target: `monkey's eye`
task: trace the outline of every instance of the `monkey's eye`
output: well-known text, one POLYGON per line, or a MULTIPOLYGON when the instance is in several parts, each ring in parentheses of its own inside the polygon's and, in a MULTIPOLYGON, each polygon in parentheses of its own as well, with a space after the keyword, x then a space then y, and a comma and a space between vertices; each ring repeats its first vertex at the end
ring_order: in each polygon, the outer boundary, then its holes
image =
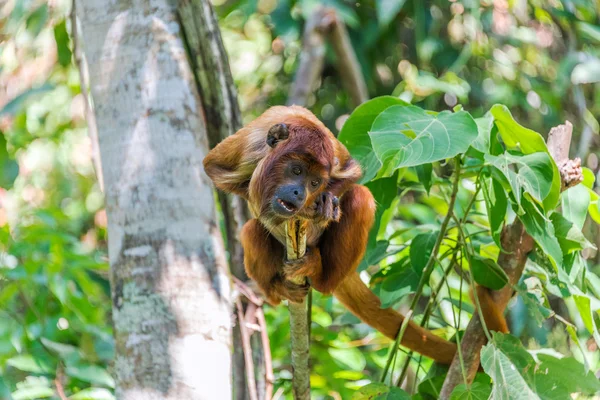
POLYGON ((312 187, 316 188, 317 187, 321 184, 321 180, 319 179, 313 179, 311 182, 312 187))
POLYGON ((300 167, 296 166, 292 168, 292 173, 296 175, 300 175, 302 173, 302 169, 300 167))

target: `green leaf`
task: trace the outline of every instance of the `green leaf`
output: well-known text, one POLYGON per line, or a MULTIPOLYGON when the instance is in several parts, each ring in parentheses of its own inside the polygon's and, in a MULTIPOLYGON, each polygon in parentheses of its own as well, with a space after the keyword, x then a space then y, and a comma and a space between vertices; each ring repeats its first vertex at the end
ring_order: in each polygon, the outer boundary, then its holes
POLYGON ((497 400, 528 400, 539 399, 539 397, 533 392, 519 372, 519 370, 503 352, 496 348, 494 342, 485 345, 481 352, 481 364, 484 370, 493 380, 492 392, 490 398, 497 400))
POLYGON ((411 399, 411 396, 403 390, 399 388, 395 387, 389 387, 382 383, 371 383, 362 387, 356 392, 352 395, 352 400, 407 400, 411 399))
POLYGON ((19 112, 30 98, 34 97, 40 94, 48 92, 54 89, 54 84, 46 83, 38 87, 27 90, 17 96, 3 107, 0 111, 0 117, 7 115, 11 115, 13 116, 19 112))
POLYGON ((378 22, 380 26, 387 26, 390 22, 394 20, 405 4, 406 0, 379 0, 375 2, 376 13, 378 22))
POLYGON ((329 348, 328 352, 334 360, 336 362, 349 369, 354 370, 363 370, 366 365, 366 360, 364 355, 358 348, 354 347, 350 347, 348 348, 329 348))
POLYGON ((91 383, 109 387, 114 389, 114 380, 110 374, 103 368, 99 366, 88 364, 81 364, 77 365, 67 366, 65 372, 68 376, 79 379, 83 381, 91 383))
POLYGON ((420 165, 415 167, 419 181, 424 187, 428 195, 430 191, 432 184, 432 177, 433 167, 431 163, 420 165))
POLYGON ((80 391, 69 397, 70 400, 114 400, 115 398, 109 390, 102 388, 89 388, 80 391))
POLYGON ((473 254, 470 259, 470 267, 473 278, 478 284, 494 290, 498 290, 504 287, 508 282, 508 278, 506 274, 496 262, 488 258, 484 258, 477 254, 473 254))
POLYGON ((64 20, 54 26, 54 34, 55 40, 57 47, 58 61, 62 66, 66 66, 70 65, 71 61, 71 50, 69 46, 69 36, 66 29, 66 24, 65 20, 64 20))
POLYGON ((384 175, 391 175, 397 168, 414 166, 446 159, 465 152, 478 135, 477 126, 471 115, 463 111, 452 113, 448 111, 433 115, 418 107, 397 105, 388 108, 375 119, 369 132, 374 150, 378 158, 382 162, 384 175))
POLYGON ((393 202, 398 196, 398 188, 397 184, 398 180, 397 174, 391 177, 379 179, 367 183, 366 185, 373 195, 377 206, 375 217, 375 222, 371 230, 369 238, 369 245, 372 249, 376 243, 377 236, 380 229, 381 221, 383 215, 391 206, 393 202))
POLYGON ((34 37, 38 35, 45 26, 49 16, 48 9, 48 4, 43 4, 30 14, 26 21, 26 28, 31 32, 34 37))
POLYGON ((15 356, 6 360, 6 364, 25 372, 37 373, 39 374, 50 373, 54 371, 51 365, 44 359, 36 358, 29 354, 24 354, 15 356))
POLYGON ((561 197, 562 207, 562 215, 581 230, 584 225, 591 199, 588 188, 580 184, 568 189, 562 193, 561 197))
POLYGON ((500 182, 494 179, 488 178, 482 178, 483 187, 483 191, 492 238, 498 247, 501 247, 500 236, 507 211, 508 201, 505 191, 500 182))
POLYGON ((519 216, 527 232, 536 242, 549 258, 555 268, 562 266, 563 256, 560 245, 556 237, 554 227, 551 220, 542 213, 535 204, 523 196, 522 205, 525 214, 519 216))
POLYGON ((7 190, 12 188, 15 180, 17 178, 19 171, 19 167, 18 163, 9 156, 6 145, 7 145, 5 137, 1 132, 0 135, 0 188, 7 189, 7 190))
POLYGON ((581 317, 584 324, 589 333, 592 334, 594 331, 594 325, 590 301, 589 297, 580 295, 575 295, 573 296, 576 305, 581 317))
POLYGON ((496 126, 498 127, 498 132, 507 148, 519 150, 525 154, 529 154, 539 152, 548 152, 546 144, 542 136, 538 133, 522 126, 515 121, 507 107, 503 105, 497 104, 491 108, 490 112, 494 117, 496 126))
POLYGON ((361 165, 363 172, 363 176, 360 182, 364 183, 369 181, 376 176, 377 172, 381 168, 381 163, 373 151, 370 137, 368 133, 374 121, 379 114, 389 107, 396 105, 406 105, 407 103, 395 97, 389 96, 381 96, 368 101, 362 104, 354 110, 348 119, 344 124, 338 136, 338 140, 347 147, 352 157, 361 165))
POLYGON ((572 399, 571 393, 581 393, 585 395, 592 395, 597 394, 600 390, 600 382, 591 371, 586 371, 585 366, 572 357, 557 358, 542 353, 537 356, 541 363, 536 369, 535 380, 535 388, 543 399, 557 399, 559 398, 572 399), (551 392, 566 393, 568 397, 559 397, 551 392), (541 377, 548 378, 544 381, 541 377))
MULTIPOLYGON (((549 154, 546 144, 542 136, 538 133, 522 126, 515 121, 507 107, 503 105, 495 104, 490 111, 495 119, 495 123, 499 134, 508 150, 518 150, 526 155, 538 152, 544 152, 549 154)), ((552 186, 550 192, 544 201, 544 209, 547 211, 553 210, 556 206, 559 200, 561 185, 561 178, 557 167, 554 161, 550 157, 552 165, 552 186)))
POLYGON ((563 255, 569 254, 573 252, 587 248, 595 248, 595 246, 587 240, 581 231, 577 226, 560 214, 555 212, 550 216, 554 229, 556 237, 560 245, 563 255))
POLYGON ((409 252, 412 269, 414 270, 419 277, 423 274, 423 271, 427 264, 440 231, 434 231, 427 233, 419 234, 412 239, 409 252))
POLYGON ((18 389, 12 393, 13 400, 35 400, 43 398, 47 398, 54 395, 54 389, 47 387, 39 386, 37 387, 27 387, 18 389))
POLYGON ((382 307, 385 308, 392 306, 399 301, 405 296, 415 291, 420 281, 420 276, 412 268, 406 268, 400 272, 393 273, 385 277, 378 295, 382 303, 382 307))
POLYGON ((471 145, 474 148, 484 154, 489 154, 490 150, 491 133, 494 123, 494 119, 491 115, 487 114, 485 116, 480 118, 476 118, 475 121, 477 125, 478 135, 471 145))
POLYGON ((463 384, 459 385, 455 388, 451 394, 450 400, 486 400, 489 398, 492 389, 490 385, 480 382, 474 382, 469 386, 463 384))
POLYGON ((528 193, 539 202, 543 202, 550 192, 552 185, 552 162, 548 153, 538 152, 523 156, 517 156, 506 153, 499 156, 486 155, 485 160, 495 167, 506 179, 516 200, 520 205, 523 194, 528 193), (514 172, 516 168, 519 172, 514 172))

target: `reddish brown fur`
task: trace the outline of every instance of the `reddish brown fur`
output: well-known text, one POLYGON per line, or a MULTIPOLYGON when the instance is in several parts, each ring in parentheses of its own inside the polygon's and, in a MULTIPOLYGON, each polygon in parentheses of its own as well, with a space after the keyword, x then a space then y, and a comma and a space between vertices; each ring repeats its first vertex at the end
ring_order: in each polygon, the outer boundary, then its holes
POLYGON ((493 299, 490 289, 482 286, 476 286, 477 296, 482 313, 485 319, 486 326, 490 330, 496 331, 504 333, 508 333, 509 331, 506 321, 502 311, 493 299))
MULTIPOLYGON (((249 200, 250 209, 255 217, 244 226, 241 237, 245 253, 245 264, 248 275, 255 280, 273 305, 284 299, 299 301, 306 294, 307 288, 291 284, 288 278, 298 275, 309 277, 313 287, 321 292, 333 294, 362 320, 393 339, 399 331, 404 317, 392 309, 381 309, 379 300, 360 279, 356 271, 366 249, 369 232, 374 221, 375 203, 372 195, 366 187, 355 184, 361 173, 359 165, 351 158, 347 150, 313 114, 299 106, 287 107, 273 107, 246 127, 225 140, 209 153, 204 162, 206 171, 219 189, 238 194, 249 200), (276 215, 270 207, 270 201, 276 189, 284 183, 283 168, 291 158, 299 158, 308 163, 311 172, 322 177, 324 181, 319 189, 310 194, 302 207, 295 215, 309 221, 307 254, 300 261, 284 263, 285 219, 276 215), (314 220, 311 205, 323 191, 340 197, 341 218, 337 222, 314 220), (289 129, 289 138, 280 142, 272 149, 266 145, 267 133, 271 126, 285 122, 289 129)), ((455 344, 446 341, 411 322, 403 337, 401 344, 443 363, 450 363, 456 350, 455 344)))

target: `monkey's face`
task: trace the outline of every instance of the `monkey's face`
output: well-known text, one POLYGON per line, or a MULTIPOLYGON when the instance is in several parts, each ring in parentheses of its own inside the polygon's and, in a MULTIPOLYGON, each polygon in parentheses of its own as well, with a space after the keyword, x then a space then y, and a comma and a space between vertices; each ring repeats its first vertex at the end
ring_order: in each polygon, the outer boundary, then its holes
POLYGON ((288 159, 278 168, 280 177, 273 177, 275 182, 280 182, 274 188, 270 203, 272 211, 278 216, 284 218, 288 218, 298 214, 302 215, 314 204, 316 197, 323 189, 328 178, 324 168, 314 162, 310 162, 301 158, 292 157, 288 159))

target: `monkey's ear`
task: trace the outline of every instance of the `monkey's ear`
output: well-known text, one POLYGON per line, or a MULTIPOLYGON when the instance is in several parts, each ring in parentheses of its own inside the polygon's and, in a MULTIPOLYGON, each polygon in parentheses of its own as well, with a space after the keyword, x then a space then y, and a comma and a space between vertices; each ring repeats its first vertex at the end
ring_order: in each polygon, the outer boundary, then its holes
POLYGON ((266 141, 268 145, 272 148, 276 146, 278 142, 288 139, 289 135, 289 131, 287 125, 283 123, 279 123, 274 125, 269 129, 266 141))
POLYGON ((249 183, 257 163, 259 159, 254 159, 249 150, 250 133, 248 129, 243 128, 235 134, 228 137, 220 143, 207 154, 203 161, 205 171, 217 188, 225 192, 237 194, 246 199, 248 198, 248 191, 249 183))

